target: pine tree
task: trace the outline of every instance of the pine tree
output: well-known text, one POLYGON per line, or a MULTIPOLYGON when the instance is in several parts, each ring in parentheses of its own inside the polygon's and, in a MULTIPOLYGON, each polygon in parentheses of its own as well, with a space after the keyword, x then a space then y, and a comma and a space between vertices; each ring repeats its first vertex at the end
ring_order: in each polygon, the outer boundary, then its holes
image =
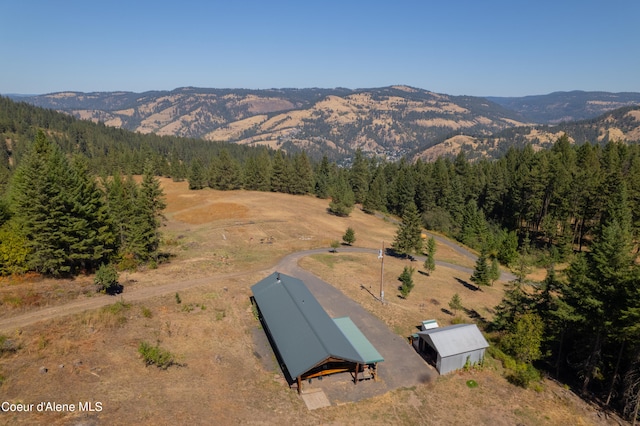
POLYGON ((178 154, 173 150, 169 159, 169 174, 174 182, 182 182, 187 177, 187 173, 184 162, 180 160, 178 154))
POLYGON ((512 231, 508 232, 504 231, 500 240, 497 256, 498 260, 503 264, 509 266, 513 264, 517 260, 518 256, 518 238, 516 232, 512 231))
POLYGON ((501 273, 499 264, 498 260, 494 256, 491 260, 491 261, 488 272, 489 278, 491 285, 493 285, 496 281, 500 279, 501 273))
POLYGON ((253 155, 248 158, 244 170, 244 188, 248 190, 265 191, 269 191, 271 187, 271 161, 266 150, 262 150, 257 156, 253 155))
POLYGON ((386 184, 382 167, 378 167, 369 188, 363 203, 363 212, 371 214, 377 211, 386 212, 386 184))
POLYGON ((353 192, 347 182, 344 174, 340 174, 337 179, 331 191, 332 200, 329 205, 329 211, 333 214, 344 217, 349 216, 354 206, 355 200, 353 192))
POLYGON ((456 315, 458 310, 462 309, 463 307, 461 300, 461 299, 458 293, 455 293, 452 297, 448 304, 449 308, 453 311, 454 315, 456 315))
POLYGON ((314 191, 317 197, 323 199, 329 198, 330 194, 331 184, 331 168, 328 159, 327 155, 324 155, 318 168, 315 174, 315 189, 314 191))
POLYGON ((407 206, 412 203, 415 205, 415 178, 412 169, 406 164, 404 159, 402 159, 398 170, 392 185, 391 189, 388 194, 389 210, 397 214, 402 215, 407 206))
POLYGON ((188 176, 189 190, 199 190, 205 188, 206 182, 203 166, 200 160, 197 158, 192 161, 188 176))
POLYGON ((242 188, 242 178, 240 165, 237 160, 231 157, 227 149, 222 149, 215 163, 217 167, 215 176, 212 176, 212 181, 210 186, 215 189, 226 191, 227 190, 234 190, 242 188))
POLYGON ((475 267, 473 274, 470 279, 471 281, 475 283, 478 289, 480 290, 482 286, 487 286, 490 284, 489 269, 487 262, 487 253, 485 248, 483 248, 476 262, 475 267))
POLYGON ((88 172, 88 166, 84 157, 74 156, 72 164, 73 187, 70 193, 71 213, 67 226, 70 239, 75 242, 70 245, 69 257, 74 269, 92 271, 101 264, 107 262, 114 253, 116 246, 116 238, 105 201, 105 194, 99 189, 95 177, 88 172))
POLYGON ((274 155, 272 164, 271 187, 272 192, 289 193, 292 175, 289 160, 280 149, 274 155))
POLYGON ((393 247, 395 251, 401 254, 408 255, 414 252, 419 252, 422 248, 422 241, 421 237, 422 231, 421 221, 415 203, 411 202, 405 208, 402 218, 402 222, 399 226, 393 243, 393 247))
POLYGON ((477 205, 474 201, 470 200, 466 205, 462 213, 462 221, 460 233, 458 237, 459 241, 470 247, 477 248, 488 242, 489 236, 488 224, 487 223, 482 210, 478 209, 477 205))
POLYGON ((368 163, 363 154, 361 149, 359 147, 356 151, 354 160, 349 172, 349 182, 354 193, 356 203, 363 203, 367 195, 369 183, 369 174, 368 163))
POLYGON ((500 331, 507 331, 515 322, 517 317, 529 311, 534 308, 535 300, 523 289, 523 285, 519 280, 514 280, 509 283, 504 295, 499 305, 495 307, 495 314, 494 319, 491 325, 492 329, 500 331))
POLYGON ((427 246, 426 255, 427 255, 423 266, 429 276, 436 268, 435 259, 435 255, 437 248, 435 239, 431 236, 427 241, 427 246))
POLYGON ((16 171, 11 189, 11 203, 16 221, 26 239, 29 252, 28 261, 29 269, 45 274, 57 276, 70 273, 71 267, 68 256, 68 245, 72 242, 65 233, 69 212, 68 187, 70 179, 68 163, 57 145, 50 143, 42 131, 38 131, 33 144, 16 171))
POLYGON ((103 178, 102 183, 106 191, 106 203, 108 212, 111 219, 111 224, 116 240, 116 246, 120 257, 124 256, 131 253, 129 247, 132 236, 132 229, 135 212, 134 207, 137 196, 137 186, 131 177, 124 181, 117 171, 110 180, 103 178))
POLYGON ((162 212, 166 206, 163 192, 160 186, 160 183, 152 173, 152 165, 148 162, 145 166, 143 177, 134 206, 135 214, 133 226, 133 234, 132 245, 133 253, 138 258, 144 261, 153 260, 157 262, 158 258, 158 251, 160 244, 160 235, 159 230, 163 216, 162 212))
POLYGON ((290 193, 295 194, 306 194, 312 191, 314 180, 313 170, 310 161, 304 152, 298 152, 293 159, 293 175, 290 187, 290 193))
POLYGON ((409 266, 405 266, 402 273, 399 277, 399 279, 402 283, 401 288, 401 293, 402 297, 406 299, 409 294, 414 287, 413 276, 415 269, 409 266))
POLYGON ((352 227, 348 227, 345 233, 342 238, 343 241, 350 246, 356 241, 355 232, 353 228, 352 227))

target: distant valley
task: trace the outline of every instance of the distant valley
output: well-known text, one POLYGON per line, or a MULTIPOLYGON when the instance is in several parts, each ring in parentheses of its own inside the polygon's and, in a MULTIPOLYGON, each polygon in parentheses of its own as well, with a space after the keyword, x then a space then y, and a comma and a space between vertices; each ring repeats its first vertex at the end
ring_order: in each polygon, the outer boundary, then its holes
POLYGON ((33 96, 10 96, 16 100, 68 113, 76 117, 138 132, 180 136, 258 146, 263 145, 293 151, 302 149, 316 158, 324 154, 333 159, 349 158, 357 148, 368 154, 382 156, 392 160, 404 156, 429 160, 441 155, 453 155, 464 149, 469 157, 498 155, 511 145, 529 143, 540 148, 551 143, 565 131, 574 142, 600 142, 613 139, 635 142, 640 140, 640 93, 559 92, 546 95, 515 98, 452 96, 406 86, 392 86, 372 89, 283 89, 261 90, 188 88, 140 93, 124 92, 64 92, 33 96))

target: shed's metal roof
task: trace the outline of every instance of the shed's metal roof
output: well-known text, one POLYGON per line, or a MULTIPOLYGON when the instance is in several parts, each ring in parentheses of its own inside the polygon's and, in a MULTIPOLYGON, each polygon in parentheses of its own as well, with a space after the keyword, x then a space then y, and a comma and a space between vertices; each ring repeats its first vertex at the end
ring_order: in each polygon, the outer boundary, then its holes
POLYGON ((331 357, 353 362, 364 363, 360 355, 300 279, 275 272, 251 287, 254 297, 275 344, 292 378, 299 376, 331 357))
POLYGON ((419 332, 418 335, 422 338, 432 343, 434 348, 443 358, 450 356, 469 352, 480 349, 487 348, 489 345, 480 331, 475 324, 458 324, 452 326, 430 329, 419 332))
POLYGON ((370 364, 384 361, 384 359, 362 332, 349 317, 342 317, 340 318, 334 318, 333 320, 357 351, 365 362, 365 363, 370 364))

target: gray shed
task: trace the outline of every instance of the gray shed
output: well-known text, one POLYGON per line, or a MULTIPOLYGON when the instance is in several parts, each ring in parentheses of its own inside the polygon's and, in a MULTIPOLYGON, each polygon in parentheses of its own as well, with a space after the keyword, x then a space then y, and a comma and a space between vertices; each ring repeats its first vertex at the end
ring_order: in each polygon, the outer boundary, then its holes
POLYGON ((372 346, 350 320, 346 321, 342 319, 332 320, 302 281, 293 277, 275 272, 252 286, 253 300, 256 306, 264 329, 280 362, 282 367, 290 382, 297 381, 299 392, 301 388, 301 381, 337 372, 349 371, 355 373, 356 384, 359 371, 363 371, 365 366, 376 364, 382 360, 378 353, 371 353, 372 346))
POLYGON ((483 335, 475 324, 459 324, 451 326, 431 329, 422 331, 418 333, 419 339, 418 347, 420 352, 429 359, 435 361, 436 368, 440 374, 445 374, 462 368, 468 363, 472 364, 482 362, 486 349, 489 345, 483 335))

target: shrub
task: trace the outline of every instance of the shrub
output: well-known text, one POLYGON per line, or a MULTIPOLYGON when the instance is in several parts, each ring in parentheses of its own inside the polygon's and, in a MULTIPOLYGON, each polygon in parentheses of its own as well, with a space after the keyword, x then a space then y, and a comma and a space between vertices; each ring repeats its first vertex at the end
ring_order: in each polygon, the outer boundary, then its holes
POLYGON ((165 370, 176 363, 172 353, 159 347, 159 343, 153 346, 146 342, 142 341, 138 347, 138 351, 147 366, 151 365, 155 365, 159 368, 165 370))
POLYGON ((109 265, 102 264, 97 271, 94 279, 94 283, 99 287, 99 291, 103 293, 110 294, 114 294, 122 292, 122 286, 118 283, 119 275, 114 265, 109 264, 109 265))
POLYGON ((519 362, 509 355, 505 353, 496 346, 493 345, 488 348, 488 353, 494 358, 500 361, 507 372, 506 377, 509 382, 517 386, 528 388, 531 382, 539 381, 541 378, 539 371, 529 363, 519 362))
POLYGON ((523 388, 527 388, 531 382, 538 381, 541 379, 541 376, 537 369, 528 363, 517 363, 515 369, 513 373, 507 376, 507 380, 511 383, 515 385, 519 386, 523 388))
POLYGON ((492 357, 500 361, 503 367, 508 370, 516 370, 516 361, 510 356, 504 353, 504 352, 494 345, 490 345, 487 351, 492 357))
POLYGON ((0 335, 0 356, 3 356, 5 354, 11 354, 17 352, 19 348, 19 345, 14 341, 9 339, 4 335, 0 335))
POLYGON ((23 274, 28 270, 27 265, 27 259, 29 255, 29 250, 27 247, 27 240, 19 231, 17 225, 12 222, 9 222, 0 227, 0 275, 23 274))
POLYGON ((106 312, 110 313, 114 315, 122 314, 125 310, 129 309, 131 306, 130 304, 125 302, 124 299, 119 300, 119 301, 113 304, 105 306, 103 309, 106 312))

